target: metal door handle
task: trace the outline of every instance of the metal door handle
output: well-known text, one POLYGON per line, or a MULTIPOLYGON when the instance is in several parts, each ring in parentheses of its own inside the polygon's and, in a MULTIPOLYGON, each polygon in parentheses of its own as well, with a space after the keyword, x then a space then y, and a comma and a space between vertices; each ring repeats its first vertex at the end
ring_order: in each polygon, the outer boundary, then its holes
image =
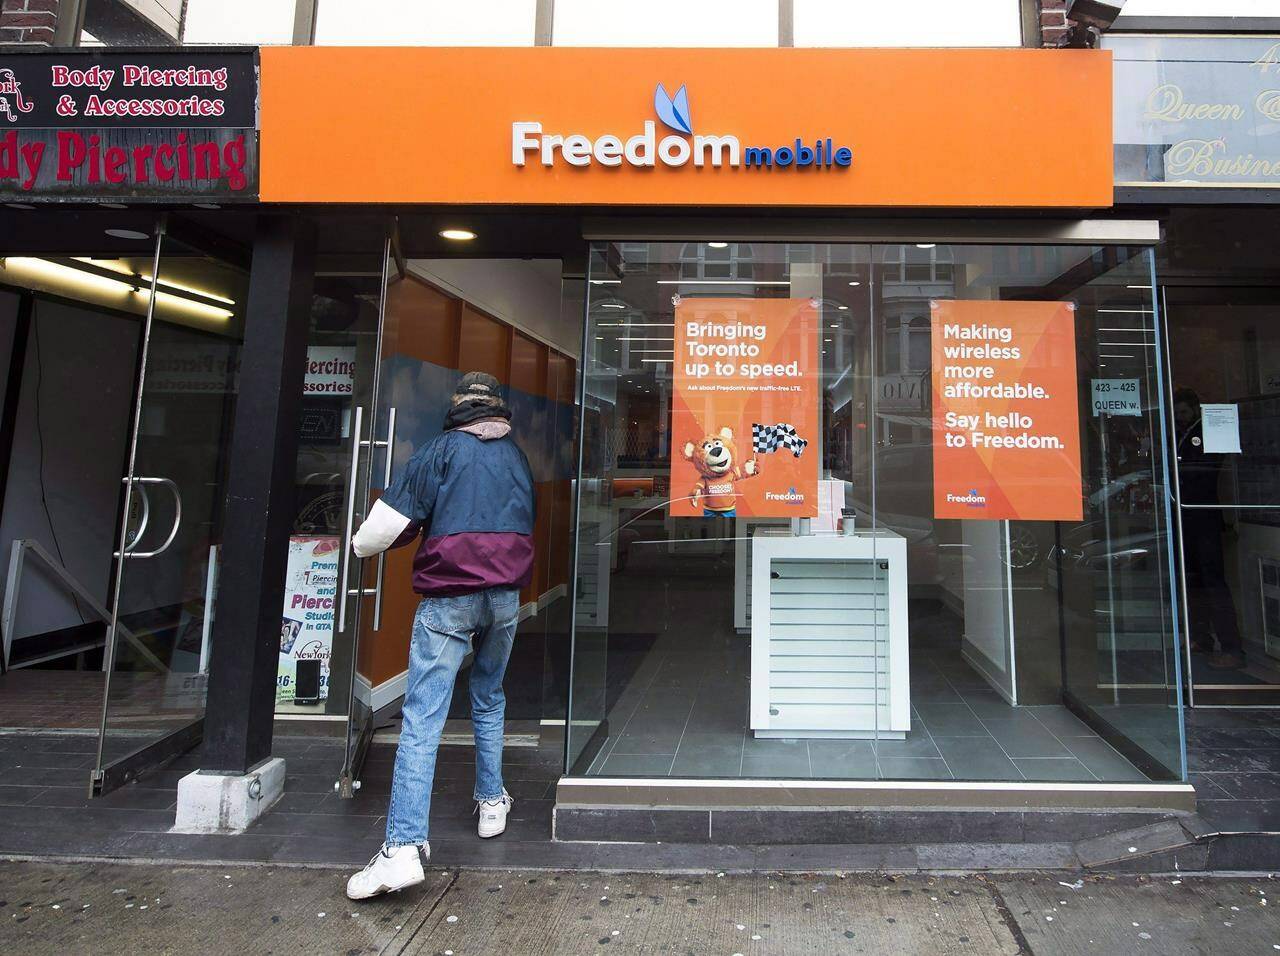
MULTIPOLYGON (((375 444, 383 445, 385 449, 385 463, 384 470, 383 491, 384 495, 391 484, 396 421, 396 407, 389 407, 386 441, 375 444)), ((373 630, 377 632, 380 628, 382 606, 383 584, 386 551, 378 554, 378 562, 376 578, 373 624, 373 630)))
MULTIPOLYGON (((143 518, 139 532, 134 537, 123 549, 123 557, 138 559, 155 557, 166 551, 174 542, 179 531, 182 519, 182 500, 179 487, 173 480, 163 477, 154 477, 136 476, 131 480, 137 485, 155 484, 167 487, 173 495, 175 504, 175 513, 172 526, 167 537, 159 547, 151 551, 141 552, 134 550, 141 539, 149 518, 150 509, 149 498, 146 494, 145 488, 141 488, 143 504, 143 518)), ((113 556, 119 557, 121 553, 117 551, 113 556)), ((131 479, 125 478, 125 483, 131 479)))
POLYGON ((359 455, 362 442, 360 438, 363 419, 363 408, 355 405, 353 423, 351 460, 348 480, 349 484, 346 520, 344 526, 343 567, 339 593, 337 632, 345 632, 346 618, 346 609, 349 592, 348 586, 350 565, 352 557, 352 543, 358 475, 359 455))
MULTIPOLYGON (((124 545, 123 550, 126 554, 130 553, 137 547, 145 533, 149 523, 150 513, 150 500, 144 485, 138 488, 142 511, 138 528, 131 539, 124 545)), ((123 478, 122 483, 129 484, 129 478, 123 478)), ((112 557, 119 557, 119 552, 114 552, 112 557)))

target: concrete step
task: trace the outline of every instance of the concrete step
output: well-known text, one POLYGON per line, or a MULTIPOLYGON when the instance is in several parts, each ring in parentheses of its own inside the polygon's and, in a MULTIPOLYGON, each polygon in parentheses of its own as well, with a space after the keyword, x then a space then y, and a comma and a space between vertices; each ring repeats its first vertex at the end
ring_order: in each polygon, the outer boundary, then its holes
POLYGON ((1196 842, 1195 837, 1185 828, 1180 820, 1169 819, 1134 828, 1114 831, 1075 842, 1073 848, 1082 865, 1088 868, 1102 868, 1124 861, 1138 860, 1158 854, 1192 847, 1196 842))
MULTIPOLYGON (((797 845, 1010 844, 1071 844, 1166 824, 1157 843, 1179 833, 1183 842, 1191 841, 1179 822, 1183 814, 1174 811, 1096 810, 959 809, 947 807, 857 809, 829 808, 700 809, 672 807, 555 807, 553 836, 557 842, 715 844, 745 846, 797 845)), ((1106 862, 1107 852, 1100 848, 1091 852, 1099 862, 1106 862)))

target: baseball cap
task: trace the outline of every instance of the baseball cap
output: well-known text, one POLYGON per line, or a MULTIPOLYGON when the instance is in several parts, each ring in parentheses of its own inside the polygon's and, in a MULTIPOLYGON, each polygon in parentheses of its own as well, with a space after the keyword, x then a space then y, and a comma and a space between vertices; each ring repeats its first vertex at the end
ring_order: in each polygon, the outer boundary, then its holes
POLYGON ((478 371, 471 371, 462 376, 454 391, 454 401, 469 399, 501 401, 501 387, 499 381, 492 375, 478 371))

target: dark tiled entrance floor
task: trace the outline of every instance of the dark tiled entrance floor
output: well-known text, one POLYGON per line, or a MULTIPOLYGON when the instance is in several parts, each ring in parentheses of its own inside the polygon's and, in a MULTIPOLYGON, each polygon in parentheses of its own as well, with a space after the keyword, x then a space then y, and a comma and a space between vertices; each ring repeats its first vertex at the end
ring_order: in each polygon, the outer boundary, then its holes
POLYGON ((1214 830, 1231 833, 1280 832, 1280 710, 1194 709, 1187 713, 1188 764, 1190 779, 1197 791, 1199 813, 1214 830))
MULTIPOLYGON (((102 799, 86 796, 96 738, 79 734, 2 735, 0 746, 0 856, 82 857, 198 861, 252 861, 279 864, 361 866, 382 840, 394 748, 376 743, 362 779, 364 786, 355 800, 341 801, 332 790, 341 759, 341 742, 308 738, 277 738, 276 752, 286 758, 289 773, 283 800, 246 834, 230 836, 172 834, 177 780, 200 762, 191 754, 102 799)), ((558 843, 551 840, 553 796, 561 761, 559 746, 508 749, 507 784, 518 800, 507 835, 483 842, 474 835, 472 748, 443 747, 432 810, 432 857, 437 866, 469 866, 672 870, 1077 869, 1083 864, 1070 842, 985 843, 887 843, 770 845, 558 843)), ((1280 831, 1280 734, 1272 733, 1270 712, 1207 712, 1191 715, 1193 780, 1206 796, 1201 805, 1205 826, 1221 832, 1280 831)), ((1045 813, 1035 826, 1048 828, 1038 840, 1075 840, 1140 825, 1129 815, 1045 813)), ((1266 869, 1280 867, 1280 840, 1249 838, 1249 865, 1236 860, 1229 868, 1266 869)), ((999 814, 982 813, 980 823, 990 830, 999 814)), ((917 813, 900 822, 926 827, 917 813)))
MULTIPOLYGON (((286 792, 278 804, 243 836, 171 835, 178 780, 200 764, 196 753, 180 757, 164 768, 145 774, 136 783, 96 800, 87 795, 97 737, 79 734, 46 735, 6 734, 0 738, 0 853, 45 855, 156 856, 163 858, 251 859, 301 863, 365 861, 382 842, 395 746, 373 744, 362 778, 362 789, 353 800, 343 800, 333 791, 342 763, 343 741, 301 737, 277 738, 275 752, 287 760, 286 792)), ((434 854, 443 863, 460 861, 501 864, 512 854, 518 857, 530 848, 550 848, 552 798, 562 759, 560 747, 508 747, 504 760, 506 786, 516 799, 508 834, 498 840, 482 842, 476 837, 473 799, 473 748, 447 745, 441 749, 433 795, 430 836, 434 854)))
MULTIPOLYGON (((192 754, 96 801, 86 795, 95 739, 84 735, 0 735, 0 848, 0 858, 17 856, 266 863, 272 864, 362 866, 382 841, 394 748, 375 744, 358 797, 344 802, 332 790, 341 760, 341 742, 303 738, 277 738, 275 751, 287 761, 286 794, 271 812, 242 835, 188 835, 172 833, 177 780, 200 762, 192 754)), ((943 845, 809 845, 745 846, 596 842, 558 843, 551 840, 551 800, 562 758, 560 746, 508 750, 505 781, 517 799, 507 834, 494 840, 479 841, 472 812, 472 748, 443 747, 434 792, 431 826, 432 864, 444 866, 686 871, 835 870, 909 870, 955 868, 956 847, 943 845)), ((966 868, 1077 869, 1080 863, 1065 843, 965 846, 966 868)), ((1106 826, 1097 814, 1085 814, 1091 827, 1106 826)))

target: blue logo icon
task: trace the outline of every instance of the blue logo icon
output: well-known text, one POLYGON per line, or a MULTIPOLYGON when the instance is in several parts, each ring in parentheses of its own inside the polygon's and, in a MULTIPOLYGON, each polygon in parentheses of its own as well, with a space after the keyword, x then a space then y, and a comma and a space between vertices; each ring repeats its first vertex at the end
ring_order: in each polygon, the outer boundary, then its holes
POLYGON ((666 92, 664 86, 660 83, 655 90, 654 101, 655 112, 661 121, 670 128, 686 134, 692 134, 687 88, 682 84, 673 97, 666 92))

